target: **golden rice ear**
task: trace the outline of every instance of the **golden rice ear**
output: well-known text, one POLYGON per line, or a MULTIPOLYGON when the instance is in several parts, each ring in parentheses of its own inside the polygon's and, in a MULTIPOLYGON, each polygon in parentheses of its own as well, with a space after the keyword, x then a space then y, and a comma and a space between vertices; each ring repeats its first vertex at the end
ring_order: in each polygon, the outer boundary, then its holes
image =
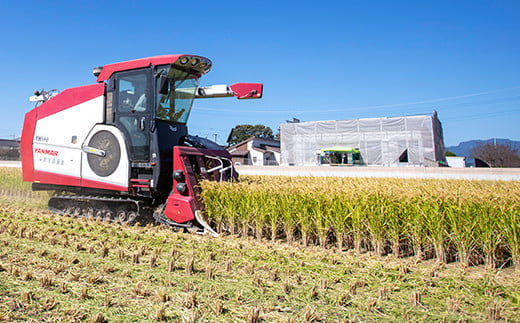
POLYGON ((484 185, 478 181, 458 180, 372 178, 266 177, 258 176, 242 176, 241 181, 232 184, 203 181, 201 185, 209 222, 232 234, 253 235, 259 239, 267 233, 271 240, 307 246, 319 245, 325 248, 335 247, 340 251, 355 250, 359 253, 372 252, 380 256, 391 254, 396 258, 414 255, 418 261, 436 258, 441 264, 456 259, 463 266, 477 265, 483 261, 491 268, 508 261, 504 258, 510 249, 512 262, 520 265, 520 248, 515 241, 515 228, 508 223, 514 223, 515 197, 518 188, 515 183, 502 182, 497 185, 484 185), (474 248, 480 244, 483 248, 474 248))

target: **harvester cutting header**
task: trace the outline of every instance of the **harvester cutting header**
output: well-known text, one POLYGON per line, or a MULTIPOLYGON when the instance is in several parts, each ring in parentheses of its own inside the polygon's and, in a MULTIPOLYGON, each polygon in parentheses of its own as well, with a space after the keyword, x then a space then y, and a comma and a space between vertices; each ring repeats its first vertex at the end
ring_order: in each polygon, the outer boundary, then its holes
POLYGON ((37 106, 26 114, 21 141, 23 179, 32 183, 33 190, 53 190, 64 192, 49 199, 49 209, 58 213, 64 213, 130 223, 135 221, 144 214, 153 214, 157 221, 171 226, 198 229, 214 233, 205 221, 201 212, 203 207, 197 182, 202 179, 222 181, 237 178, 229 153, 212 141, 188 134, 186 125, 194 99, 233 96, 239 99, 261 98, 263 86, 259 83, 242 83, 199 87, 200 77, 210 71, 212 64, 208 58, 191 55, 164 55, 117 63, 93 69, 98 83, 65 90, 57 94, 43 91, 36 93, 30 100, 38 102, 37 106))

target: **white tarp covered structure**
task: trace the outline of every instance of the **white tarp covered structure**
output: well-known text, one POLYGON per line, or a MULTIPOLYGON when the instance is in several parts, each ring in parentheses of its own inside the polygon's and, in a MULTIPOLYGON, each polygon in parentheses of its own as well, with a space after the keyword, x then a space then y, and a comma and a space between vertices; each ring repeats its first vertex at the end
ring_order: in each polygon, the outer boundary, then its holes
POLYGON ((323 148, 338 145, 359 148, 363 165, 382 165, 386 166, 403 165, 435 166, 440 162, 445 163, 442 125, 435 112, 431 115, 425 115, 347 120, 318 121, 310 122, 281 124, 280 130, 281 140, 281 165, 291 165, 300 166, 317 165, 319 161, 319 151, 323 148))

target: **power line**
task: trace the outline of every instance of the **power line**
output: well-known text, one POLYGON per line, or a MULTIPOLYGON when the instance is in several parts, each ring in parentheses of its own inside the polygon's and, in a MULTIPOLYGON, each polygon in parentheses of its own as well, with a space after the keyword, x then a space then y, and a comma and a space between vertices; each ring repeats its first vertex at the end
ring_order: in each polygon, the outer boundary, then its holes
MULTIPOLYGON (((520 85, 516 87, 512 87, 489 91, 475 93, 456 96, 446 97, 426 100, 393 104, 388 104, 380 105, 339 108, 325 107, 320 107, 319 112, 321 113, 328 112, 350 112, 358 110, 372 110, 376 109, 400 107, 430 103, 434 103, 461 99, 475 97, 497 93, 515 89, 520 89, 520 85)), ((227 112, 240 113, 314 113, 319 111, 314 110, 301 109, 285 110, 279 109, 272 107, 268 110, 252 110, 248 109, 247 111, 236 109, 229 109, 211 108, 194 106, 194 109, 205 111, 227 112)), ((511 97, 505 97, 501 99, 517 100, 520 97, 516 96, 511 97)), ((462 102, 457 104, 471 104, 462 102)), ((473 104, 474 105, 480 104, 478 102, 473 104)), ((452 103, 453 105, 458 103, 452 103)))
POLYGON ((475 120, 500 116, 505 116, 520 111, 517 109, 510 109, 512 110, 496 111, 484 113, 474 114, 463 116, 449 118, 445 118, 441 121, 444 123, 454 123, 458 122, 475 120))

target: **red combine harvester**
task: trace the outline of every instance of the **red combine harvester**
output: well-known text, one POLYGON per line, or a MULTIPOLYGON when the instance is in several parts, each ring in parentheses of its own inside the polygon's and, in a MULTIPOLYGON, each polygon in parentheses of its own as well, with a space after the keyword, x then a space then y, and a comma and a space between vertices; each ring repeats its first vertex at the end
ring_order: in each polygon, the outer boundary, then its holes
POLYGON ((194 99, 202 98, 235 96, 239 99, 261 98, 263 87, 261 83, 238 83, 230 86, 222 85, 199 87, 200 77, 210 71, 212 63, 208 58, 191 55, 163 55, 107 65, 93 70, 98 83, 65 90, 57 94, 43 91, 35 93, 31 100, 37 102, 37 106, 25 115, 21 144, 23 181, 33 182, 32 190, 53 190, 59 192, 48 201, 49 210, 57 213, 99 218, 126 223, 131 223, 151 215, 159 222, 171 226, 216 234, 207 223, 202 212, 204 207, 200 197, 199 179, 230 181, 237 178, 229 153, 212 141, 188 134, 186 125, 194 99))

